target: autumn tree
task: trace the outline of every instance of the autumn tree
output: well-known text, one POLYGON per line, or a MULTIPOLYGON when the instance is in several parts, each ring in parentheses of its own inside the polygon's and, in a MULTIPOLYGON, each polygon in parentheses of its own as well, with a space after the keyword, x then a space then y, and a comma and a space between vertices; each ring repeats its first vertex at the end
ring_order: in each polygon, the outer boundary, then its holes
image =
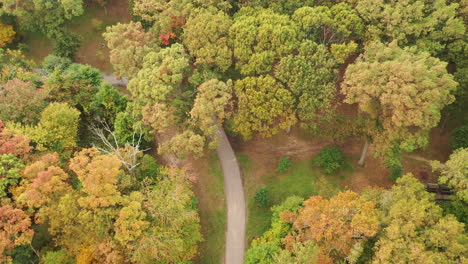
POLYGON ((261 7, 270 9, 274 11, 274 12, 286 14, 291 14, 297 9, 306 6, 312 6, 317 4, 317 1, 309 0, 246 0, 248 1, 243 1, 241 2, 245 5, 256 7, 261 7))
POLYGON ((286 89, 272 77, 270 75, 257 77, 248 77, 242 80, 236 81, 234 89, 236 97, 238 98, 238 108, 233 117, 233 129, 246 139, 250 138, 254 132, 258 132, 264 136, 270 136, 277 133, 282 129, 285 130, 296 122, 292 107, 294 103, 294 99, 290 91, 286 89))
POLYGON ((16 33, 14 30, 12 25, 8 25, 0 24, 0 47, 3 47, 12 42, 16 33))
POLYGON ((21 136, 17 135, 5 130, 5 125, 0 119, 0 154, 12 154, 18 156, 22 158, 28 154, 33 148, 29 145, 30 140, 21 136))
POLYGON ((196 210, 192 205, 192 201, 193 193, 190 188, 190 184, 187 178, 186 172, 176 169, 166 169, 161 171, 161 179, 156 186, 150 187, 144 191, 144 204, 148 216, 147 221, 151 224, 145 234, 137 240, 131 259, 137 263, 148 264, 157 262, 166 263, 176 263, 180 261, 187 261, 193 258, 197 252, 197 243, 202 240, 200 232, 200 220, 196 210))
POLYGON ((52 154, 47 154, 41 157, 41 159, 27 166, 23 171, 21 184, 15 191, 17 194, 15 198, 17 204, 33 210, 38 210, 36 215, 37 219, 42 219, 46 218, 48 211, 48 207, 59 199, 63 195, 71 190, 71 186, 68 182, 69 178, 68 174, 62 169, 60 167, 59 157, 57 153, 52 154))
POLYGON ((202 83, 197 89, 197 95, 195 99, 194 104, 190 113, 191 119, 191 123, 196 127, 200 129, 205 136, 211 137, 215 145, 217 141, 214 137, 214 133, 220 128, 221 128, 224 121, 230 117, 232 106, 232 80, 226 83, 215 79, 202 83))
POLYGON ((51 103, 42 111, 39 122, 36 126, 25 126, 18 124, 12 124, 8 129, 20 135, 25 136, 37 144, 37 150, 42 151, 49 149, 55 150, 59 152, 65 151, 69 151, 74 148, 77 144, 78 127, 80 112, 74 108, 65 103, 51 103))
POLYGON ((24 163, 15 156, 11 154, 1 154, 0 157, 0 198, 5 198, 9 196, 9 188, 19 183, 21 176, 20 172, 24 167, 24 163))
POLYGON ((152 51, 157 51, 158 47, 155 42, 152 35, 144 30, 140 22, 133 22, 133 21, 127 24, 123 24, 119 23, 107 28, 106 32, 103 35, 110 50, 110 61, 115 71, 116 77, 124 77, 131 79, 135 76, 143 65, 143 60, 146 55, 152 51))
POLYGON ((368 31, 370 35, 383 41, 388 41, 397 40, 399 44, 408 45, 417 45, 418 47, 435 55, 444 50, 446 43, 463 37, 465 30, 465 26, 462 19, 456 17, 457 13, 458 3, 448 3, 444 0, 429 1, 423 0, 398 1, 396 0, 383 1, 379 0, 365 0, 363 1, 357 1, 356 9, 360 15, 368 24, 368 31))
POLYGON ((451 187, 455 189, 456 194, 459 199, 468 202, 468 148, 462 148, 457 150, 452 154, 451 154, 449 159, 444 165, 438 161, 433 161, 431 165, 434 171, 440 172, 439 182, 442 184, 447 184, 451 187))
POLYGON ((398 179, 397 182, 387 194, 382 202, 381 207, 384 213, 383 222, 384 227, 383 232, 376 244, 374 249, 375 253, 372 263, 422 263, 426 264, 435 263, 462 263, 467 259, 466 248, 467 237, 464 233, 464 225, 456 221, 454 215, 442 216, 442 210, 434 201, 434 195, 426 192, 424 185, 419 182, 412 174, 407 174, 398 179))
POLYGON ((223 12, 212 9, 205 10, 201 9, 190 16, 184 28, 183 44, 188 48, 188 50, 191 56, 195 58, 195 65, 200 66, 210 67, 214 66, 221 71, 225 71, 231 66, 232 60, 232 51, 228 44, 228 36, 231 23, 231 18, 223 12))
POLYGON ((174 121, 178 119, 172 116, 184 117, 190 103, 185 100, 187 96, 190 96, 190 92, 184 82, 190 70, 189 57, 181 44, 175 44, 170 47, 162 49, 160 52, 151 52, 144 58, 143 67, 138 73, 136 77, 130 81, 128 88, 132 95, 135 101, 136 111, 142 111, 143 115, 143 120, 157 132, 161 132, 165 129, 175 124, 174 121), (152 90, 147 88, 152 86, 152 90))
POLYGON ((74 158, 71 159, 69 167, 77 176, 83 186, 82 191, 87 195, 79 200, 80 205, 84 207, 89 206, 90 208, 105 207, 112 206, 118 203, 121 195, 117 184, 121 173, 120 168, 121 164, 117 157, 108 155, 99 155, 99 151, 93 148, 91 149, 85 149, 77 153, 74 158))
POLYGON ((338 44, 351 41, 352 40, 359 40, 365 32, 365 25, 355 9, 346 3, 340 3, 330 7, 324 6, 304 7, 296 10, 293 15, 292 18, 299 26, 301 30, 305 33, 308 38, 322 44, 330 44, 334 43, 338 44))
POLYGON ((10 263, 12 259, 8 254, 13 249, 17 246, 30 243, 34 232, 31 228, 31 221, 29 217, 22 210, 14 208, 9 205, 4 206, 0 207, 0 261, 3 263, 10 263))
MULTIPOLYGON (((334 82, 337 62, 325 45, 320 45, 308 40, 302 43, 297 54, 282 58, 276 68, 275 75, 280 81, 284 82, 294 96, 295 100, 294 106, 298 117, 301 121, 312 121, 316 120, 320 112, 320 118, 324 118, 327 113, 331 113, 332 108, 332 104, 331 100, 335 97, 336 91, 334 82)), ((314 122, 310 123, 314 126, 314 122)))
POLYGON ((164 143, 159 144, 158 153, 162 154, 167 153, 173 153, 180 157, 185 157, 191 154, 196 155, 194 156, 199 157, 203 154, 206 138, 198 134, 191 130, 186 130, 181 133, 179 133, 174 136, 167 141, 163 142, 164 143))
POLYGON ((230 30, 230 37, 234 51, 234 56, 236 60, 236 66, 243 75, 259 75, 271 72, 276 61, 281 58, 291 54, 299 46, 301 38, 298 27, 288 16, 275 13, 268 9, 264 9, 242 8, 236 15, 230 30))
POLYGON ((0 120, 27 123, 33 123, 37 122, 40 113, 47 105, 47 91, 41 88, 36 88, 32 82, 28 81, 23 81, 15 78, 1 85, 0 92, 0 120))
POLYGON ((446 70, 446 63, 432 57, 426 52, 420 52, 414 47, 402 49, 396 46, 396 41, 388 45, 377 42, 372 42, 366 48, 365 53, 360 56, 355 63, 347 67, 342 86, 342 91, 346 96, 345 102, 352 104, 357 103, 361 112, 371 118, 376 124, 372 127, 366 127, 366 134, 370 136, 375 144, 376 155, 383 156, 391 152, 410 151, 426 145, 428 140, 428 133, 431 128, 437 125, 440 119, 440 110, 446 105, 453 101, 452 91, 456 90, 457 84, 446 70))
POLYGON ((377 211, 373 202, 368 201, 351 191, 345 191, 337 194, 328 201, 320 196, 313 196, 304 202, 304 208, 300 210, 297 215, 291 214, 283 214, 282 217, 291 221, 294 229, 298 233, 291 233, 286 238, 286 245, 292 246, 297 241, 302 242, 311 241, 317 244, 321 249, 321 255, 330 257, 336 260, 344 258, 350 251, 353 245, 357 243, 355 237, 366 238, 374 236, 378 230, 379 222, 377 216, 377 211))

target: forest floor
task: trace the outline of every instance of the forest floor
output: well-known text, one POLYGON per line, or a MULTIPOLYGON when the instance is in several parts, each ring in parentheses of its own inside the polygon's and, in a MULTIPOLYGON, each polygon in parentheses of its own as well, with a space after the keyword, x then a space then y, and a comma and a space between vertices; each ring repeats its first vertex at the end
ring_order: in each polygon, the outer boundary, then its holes
MULTIPOLYGON (((112 72, 112 67, 109 60, 109 50, 105 44, 102 34, 105 30, 107 26, 113 25, 119 22, 125 23, 131 21, 131 17, 129 10, 128 0, 108 0, 108 4, 104 8, 93 1, 85 1, 85 12, 80 16, 74 18, 68 23, 67 28, 81 36, 81 45, 75 57, 76 62, 84 64, 88 64, 106 73, 112 72)), ((30 51, 26 53, 27 57, 33 60, 39 65, 47 55, 52 54, 53 48, 53 41, 49 39, 44 35, 39 32, 17 32, 23 37, 22 41, 28 45, 30 51)))
MULTIPOLYGON (((289 196, 296 195, 306 198, 317 194, 329 197, 339 191, 347 189, 360 192, 369 187, 375 187, 389 189, 394 183, 389 177, 390 172, 384 165, 383 160, 374 158, 371 145, 364 168, 356 165, 365 142, 359 138, 351 138, 336 144, 342 149, 345 156, 345 165, 333 175, 324 175, 321 170, 314 165, 314 158, 324 146, 333 145, 334 141, 327 141, 308 134, 301 129, 293 128, 289 134, 281 133, 270 138, 255 137, 247 143, 236 137, 230 137, 234 149, 237 153, 239 163, 243 170, 243 178, 248 208, 247 235, 248 242, 264 233, 270 226, 271 212, 269 207, 283 202, 289 196), (263 186, 268 188, 269 193, 270 205, 267 209, 258 207, 254 200, 254 196, 258 189, 263 186), (288 157, 292 162, 292 168, 284 172, 276 172, 281 157, 288 157)), ((452 151, 448 143, 449 133, 441 134, 437 127, 431 134, 431 142, 427 148, 403 157, 404 173, 411 172, 423 182, 436 182, 436 176, 432 173, 428 161, 436 159, 444 162, 452 151)))

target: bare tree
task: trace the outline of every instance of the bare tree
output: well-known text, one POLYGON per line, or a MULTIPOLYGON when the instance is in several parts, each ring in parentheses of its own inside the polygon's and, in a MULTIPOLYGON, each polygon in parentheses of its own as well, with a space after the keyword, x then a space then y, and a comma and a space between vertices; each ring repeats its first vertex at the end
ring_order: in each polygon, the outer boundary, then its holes
POLYGON ((148 150, 151 148, 143 149, 139 149, 142 141, 143 133, 133 133, 132 142, 126 142, 122 147, 115 133, 109 126, 106 122, 101 122, 102 128, 95 125, 94 124, 89 127, 90 131, 99 139, 101 140, 105 147, 101 148, 102 147, 94 146, 94 147, 103 152, 107 154, 111 154, 116 156, 120 161, 125 168, 131 173, 141 164, 138 161, 138 155, 143 152, 148 150))

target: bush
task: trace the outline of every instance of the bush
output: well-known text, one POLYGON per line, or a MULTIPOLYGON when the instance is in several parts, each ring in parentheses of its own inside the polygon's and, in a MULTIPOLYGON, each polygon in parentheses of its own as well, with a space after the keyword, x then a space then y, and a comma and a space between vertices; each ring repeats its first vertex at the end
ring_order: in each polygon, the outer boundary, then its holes
POLYGON ((279 163, 278 168, 277 166, 276 171, 280 172, 285 171, 291 168, 292 168, 292 164, 288 157, 281 157, 279 163))
POLYGON ((396 181, 403 173, 403 167, 400 156, 395 154, 393 154, 388 156, 387 156, 385 161, 385 165, 390 171, 389 179, 396 181))
POLYGON ((457 128, 453 131, 451 136, 450 141, 451 144, 454 149, 464 148, 468 148, 468 125, 464 125, 457 128))
POLYGON ((49 55, 43 60, 42 65, 42 66, 46 71, 46 72, 50 73, 57 69, 61 72, 65 70, 69 67, 72 62, 69 58, 60 57, 53 55, 49 55))
POLYGON ((53 52, 56 56, 69 58, 73 59, 80 46, 80 36, 72 32, 66 31, 64 31, 57 34, 56 33, 56 38, 53 52))
POLYGON ((319 167, 323 169, 326 174, 331 174, 333 173, 343 165, 344 158, 341 150, 338 146, 334 145, 335 146, 328 146, 323 148, 318 155, 315 160, 315 162, 319 167))
POLYGON ((268 190, 266 187, 261 187, 256 193, 254 197, 254 199, 259 207, 263 208, 267 207, 269 203, 269 199, 268 190))
POLYGON ((101 20, 94 18, 92 20, 91 18, 91 23, 94 31, 98 32, 103 30, 103 24, 102 20, 101 20))

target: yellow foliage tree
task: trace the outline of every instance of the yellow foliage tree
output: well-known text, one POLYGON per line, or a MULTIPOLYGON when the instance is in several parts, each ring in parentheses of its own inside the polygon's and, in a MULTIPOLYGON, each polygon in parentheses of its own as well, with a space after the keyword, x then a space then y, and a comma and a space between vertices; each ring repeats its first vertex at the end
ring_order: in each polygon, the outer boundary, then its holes
POLYGON ((16 33, 11 25, 8 25, 0 24, 0 47, 3 47, 12 42, 16 33))

